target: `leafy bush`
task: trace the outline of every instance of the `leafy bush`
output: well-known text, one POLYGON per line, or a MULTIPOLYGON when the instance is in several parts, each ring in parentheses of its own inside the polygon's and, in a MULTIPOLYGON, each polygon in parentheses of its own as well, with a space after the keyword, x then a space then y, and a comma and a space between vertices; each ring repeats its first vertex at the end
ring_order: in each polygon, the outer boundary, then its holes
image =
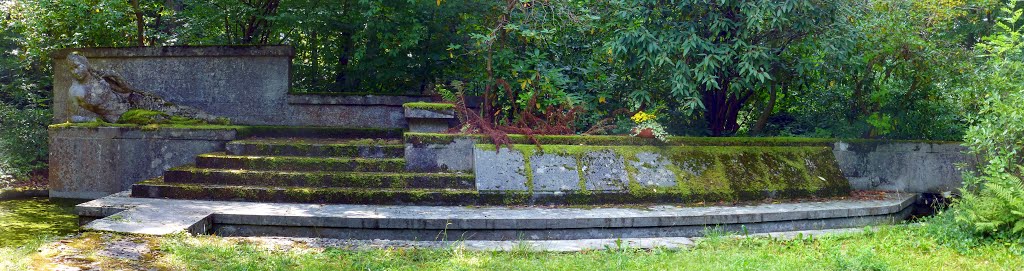
POLYGON ((997 22, 997 33, 987 37, 977 46, 978 52, 985 60, 977 71, 978 79, 972 92, 978 102, 978 112, 970 116, 971 126, 966 132, 965 143, 982 159, 979 171, 966 177, 965 186, 962 190, 963 196, 952 209, 956 221, 980 234, 1002 236, 1006 235, 1024 236, 1024 188, 1020 179, 1024 171, 1024 97, 1024 83, 1019 79, 1024 77, 1024 31, 1021 18, 1024 11, 1011 4, 1003 10, 1010 15, 997 22))
POLYGON ((25 178, 31 173, 46 168, 48 155, 47 132, 46 128, 51 120, 51 114, 48 109, 33 107, 19 109, 0 102, 0 142, 0 167, 7 173, 19 178, 25 178))

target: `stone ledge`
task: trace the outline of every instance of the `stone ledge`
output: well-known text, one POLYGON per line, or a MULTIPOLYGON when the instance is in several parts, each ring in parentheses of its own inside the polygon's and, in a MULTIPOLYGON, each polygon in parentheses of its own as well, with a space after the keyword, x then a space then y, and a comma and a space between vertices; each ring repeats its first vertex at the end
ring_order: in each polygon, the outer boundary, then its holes
POLYGON ((373 106, 401 106, 406 103, 421 101, 429 101, 431 97, 421 96, 382 95, 330 95, 308 94, 289 94, 286 98, 288 104, 297 105, 350 105, 373 106))
POLYGON ((190 230, 208 217, 194 214, 210 214, 212 227, 219 234, 243 236, 248 235, 301 236, 314 233, 348 238, 378 236, 370 239, 390 239, 417 238, 443 231, 456 236, 461 232, 480 235, 468 239, 498 239, 510 237, 514 240, 517 232, 530 232, 526 239, 583 239, 613 236, 628 238, 651 236, 694 236, 710 225, 733 230, 747 228, 751 233, 796 230, 856 227, 903 219, 908 214, 917 194, 890 193, 882 200, 843 200, 803 203, 766 204, 749 206, 700 207, 653 206, 646 208, 608 208, 474 207, 386 206, 259 203, 131 198, 124 192, 107 197, 78 205, 75 211, 82 217, 108 217, 86 224, 85 229, 141 233, 154 232, 167 233, 190 230), (137 225, 175 228, 158 230, 137 225), (182 221, 180 216, 187 216, 196 221, 182 221), (163 227, 167 221, 179 221, 163 227), (188 210, 180 215, 174 210, 188 210), (144 227, 147 232, 133 230, 144 227))
POLYGON ((295 52, 294 48, 290 46, 165 46, 161 47, 110 47, 88 48, 70 48, 59 50, 51 54, 52 59, 64 59, 70 52, 78 52, 79 54, 88 58, 117 58, 140 57, 242 57, 240 56, 273 57, 277 56, 286 57, 290 57, 294 56, 295 52))

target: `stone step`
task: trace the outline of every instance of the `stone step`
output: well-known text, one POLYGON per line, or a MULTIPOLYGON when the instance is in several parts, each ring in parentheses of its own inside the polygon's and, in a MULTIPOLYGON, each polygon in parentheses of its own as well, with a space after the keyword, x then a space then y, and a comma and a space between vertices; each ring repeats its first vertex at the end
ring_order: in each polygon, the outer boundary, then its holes
POLYGON ((474 176, 470 174, 452 173, 403 173, 324 171, 301 172, 287 171, 267 171, 197 168, 189 166, 170 169, 166 171, 164 177, 167 183, 194 184, 236 185, 249 186, 279 186, 333 188, 392 188, 399 189, 403 188, 430 189, 475 189, 474 176))
POLYGON ((371 158, 400 158, 404 156, 404 145, 398 140, 364 139, 352 139, 346 140, 328 139, 292 138, 254 138, 243 140, 233 141, 226 144, 227 154, 234 155, 263 156, 293 156, 316 157, 348 157, 371 158))
MULTIPOLYGON (((78 205, 75 209, 82 221, 113 217, 85 225, 85 229, 147 234, 152 234, 204 228, 209 231, 198 234, 215 234, 219 236, 280 236, 332 238, 366 240, 503 240, 507 241, 695 237, 704 235, 709 229, 746 234, 852 228, 882 224, 899 223, 910 215, 917 194, 887 193, 879 197, 836 199, 822 199, 804 202, 743 204, 739 205, 685 207, 672 205, 564 207, 552 206, 403 206, 343 205, 235 202, 128 197, 127 192, 78 205), (150 227, 172 227, 157 231, 150 227)), ((179 196, 201 197, 208 192, 211 197, 228 198, 232 196, 196 188, 193 192, 137 186, 133 193, 137 196, 152 192, 154 197, 179 196)), ((444 190, 448 197, 459 199, 472 198, 474 193, 463 190, 444 190)), ((377 190, 377 202, 395 203, 393 195, 377 190)), ((323 198, 354 201, 349 192, 339 192, 323 198)), ((274 191, 251 193, 272 198, 278 194, 274 191)), ((149 186, 163 188, 158 182, 149 186)))
POLYGON ((294 203, 339 204, 417 205, 446 205, 457 204, 472 205, 480 202, 479 193, 474 189, 412 189, 320 188, 277 186, 241 186, 227 185, 175 183, 165 182, 160 178, 156 178, 132 185, 131 197, 206 200, 294 203))
POLYGON ((372 138, 399 139, 403 137, 404 130, 399 128, 394 129, 388 128, 367 128, 345 127, 327 127, 305 126, 251 126, 246 128, 241 136, 250 137, 277 138, 286 138, 290 137, 305 138, 330 138, 334 139, 343 138, 355 139, 362 138, 372 138))
POLYGON ((387 158, 377 159, 355 158, 312 157, 290 156, 247 156, 231 155, 221 152, 198 155, 196 165, 201 168, 223 169, 295 171, 321 171, 325 170, 336 171, 379 172, 401 172, 405 170, 405 160, 398 158, 387 158))

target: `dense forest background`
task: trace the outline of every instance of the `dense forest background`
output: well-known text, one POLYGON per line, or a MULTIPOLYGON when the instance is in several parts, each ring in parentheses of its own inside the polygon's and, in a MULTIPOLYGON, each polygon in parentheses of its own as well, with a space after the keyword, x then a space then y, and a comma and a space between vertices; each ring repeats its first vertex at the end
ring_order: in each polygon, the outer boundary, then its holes
POLYGON ((573 129, 579 132, 599 130, 622 134, 629 130, 629 112, 654 112, 670 134, 700 136, 766 136, 962 140, 970 121, 968 112, 977 112, 984 59, 977 46, 994 33, 1000 18, 1012 16, 1013 0, 850 0, 846 1, 806 0, 707 1, 699 0, 379 0, 59 0, 55 1, 9 0, 0 2, 0 144, 0 162, 22 174, 45 167, 45 125, 49 123, 52 62, 48 53, 71 47, 288 44, 295 47, 293 93, 386 93, 452 96, 459 94, 484 97, 488 118, 497 125, 517 122, 524 110, 542 117, 574 109, 573 129), (601 124, 609 129, 590 129, 601 124))
POLYGON ((53 64, 49 54, 61 48, 200 45, 290 45, 295 47, 293 93, 362 94, 427 94, 457 103, 470 95, 481 99, 476 125, 532 130, 536 124, 555 128, 559 133, 626 134, 632 125, 629 116, 642 111, 675 135, 706 136, 788 136, 838 138, 960 140, 983 161, 976 172, 966 172, 962 196, 950 211, 955 226, 988 236, 1020 237, 1024 231, 1024 83, 1024 10, 1013 0, 407 0, 0 0, 0 172, 0 188, 6 180, 45 178, 53 64))

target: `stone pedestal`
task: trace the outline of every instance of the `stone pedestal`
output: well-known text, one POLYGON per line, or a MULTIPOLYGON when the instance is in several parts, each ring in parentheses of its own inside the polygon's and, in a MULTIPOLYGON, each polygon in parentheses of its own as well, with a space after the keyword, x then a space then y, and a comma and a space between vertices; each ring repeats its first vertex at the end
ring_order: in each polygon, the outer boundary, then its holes
POLYGON ((405 116, 408 123, 410 132, 431 133, 441 133, 445 132, 450 128, 451 124, 457 121, 455 114, 453 109, 445 109, 439 110, 425 109, 409 107, 405 107, 405 116))
POLYGON ((169 168, 193 163, 196 155, 223 150, 225 143, 236 138, 238 131, 226 129, 184 129, 164 128, 149 131, 136 128, 102 127, 94 128, 55 128, 51 127, 49 131, 50 136, 49 181, 51 197, 91 199, 103 197, 118 192, 128 190, 136 182, 160 176, 169 168))

